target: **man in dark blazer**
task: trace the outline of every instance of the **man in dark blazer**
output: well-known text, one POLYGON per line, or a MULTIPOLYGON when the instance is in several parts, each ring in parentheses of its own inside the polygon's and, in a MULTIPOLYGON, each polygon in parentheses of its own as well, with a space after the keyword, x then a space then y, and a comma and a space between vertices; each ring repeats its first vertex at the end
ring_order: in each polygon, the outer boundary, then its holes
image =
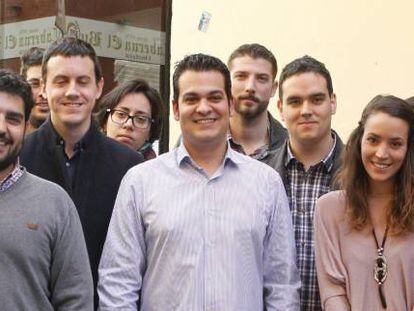
POLYGON ((69 194, 75 203, 81 220, 86 242, 96 291, 98 266, 114 203, 121 179, 129 168, 143 161, 142 157, 134 151, 103 135, 92 121, 92 111, 96 101, 102 93, 103 81, 101 69, 95 51, 91 45, 81 40, 74 38, 64 38, 53 43, 45 53, 42 68, 43 90, 50 107, 50 118, 35 132, 27 137, 21 156, 21 162, 29 172, 56 183, 63 187, 69 194))
POLYGON ((302 282, 300 301, 302 311, 321 311, 320 299, 317 280, 313 244, 313 219, 316 200, 324 194, 336 188, 334 176, 340 165, 340 156, 342 148, 342 142, 336 132, 331 129, 331 122, 332 116, 336 111, 336 98, 333 88, 330 74, 323 63, 309 56, 304 56, 289 63, 282 71, 279 81, 279 95, 278 106, 279 110, 288 130, 289 138, 280 148, 271 153, 265 162, 274 168, 281 176, 285 186, 289 200, 295 234, 297 257, 297 262, 302 282))

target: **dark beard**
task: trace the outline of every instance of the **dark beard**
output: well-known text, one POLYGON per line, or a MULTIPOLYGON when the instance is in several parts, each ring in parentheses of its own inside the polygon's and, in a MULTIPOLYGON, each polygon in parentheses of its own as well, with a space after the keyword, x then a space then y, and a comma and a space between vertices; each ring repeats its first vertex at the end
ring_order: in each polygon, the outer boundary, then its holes
POLYGON ((258 104, 258 105, 257 109, 251 110, 247 110, 239 109, 239 107, 237 103, 236 103, 235 107, 235 111, 239 114, 247 121, 251 121, 255 119, 259 116, 265 111, 267 111, 268 103, 266 104, 262 102, 263 103, 258 104))
POLYGON ((39 117, 41 118, 31 115, 30 114, 29 122, 33 128, 37 129, 45 122, 46 118, 39 117))
MULTIPOLYGON (((6 169, 12 164, 16 163, 19 153, 21 149, 21 145, 20 148, 16 146, 16 150, 12 150, 11 154, 6 155, 6 158, 2 159, 4 160, 0 160, 0 172, 6 169)), ((0 139, 5 139, 2 137, 0 137, 0 139)), ((7 143, 11 143, 13 142, 9 142, 7 143)))

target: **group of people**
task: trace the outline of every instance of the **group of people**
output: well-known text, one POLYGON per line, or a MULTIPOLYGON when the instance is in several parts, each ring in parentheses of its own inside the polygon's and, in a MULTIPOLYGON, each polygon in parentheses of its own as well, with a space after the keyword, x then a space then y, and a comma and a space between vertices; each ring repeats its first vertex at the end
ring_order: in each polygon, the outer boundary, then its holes
POLYGON ((0 70, 0 264, 0 300, 5 310, 290 310, 414 310, 414 193, 414 100, 380 95, 370 101, 345 146, 330 124, 337 105, 330 73, 323 63, 309 56, 296 59, 284 66, 277 82, 278 64, 272 52, 260 44, 244 44, 231 53, 227 65, 215 57, 203 54, 188 55, 177 63, 173 75, 172 111, 181 128, 181 137, 177 147, 157 157, 151 145, 159 138, 166 105, 156 90, 140 79, 121 83, 100 99, 104 83, 98 59, 92 46, 77 38, 64 38, 52 43, 45 51, 34 47, 22 57, 22 76, 5 69, 0 70), (268 103, 278 90, 277 108, 286 128, 268 113, 268 103))

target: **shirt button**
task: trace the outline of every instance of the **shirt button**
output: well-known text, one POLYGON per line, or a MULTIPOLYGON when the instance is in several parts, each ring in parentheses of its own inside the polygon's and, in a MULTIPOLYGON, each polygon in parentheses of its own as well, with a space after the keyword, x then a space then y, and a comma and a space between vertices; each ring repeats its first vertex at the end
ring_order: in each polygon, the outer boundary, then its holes
POLYGON ((70 167, 70 163, 68 162, 66 162, 66 167, 70 167))

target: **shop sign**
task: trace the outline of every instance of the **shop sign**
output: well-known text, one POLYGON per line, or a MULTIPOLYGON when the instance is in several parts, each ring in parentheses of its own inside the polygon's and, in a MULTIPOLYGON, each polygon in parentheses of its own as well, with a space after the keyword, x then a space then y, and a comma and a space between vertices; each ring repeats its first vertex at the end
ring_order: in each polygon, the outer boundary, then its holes
MULTIPOLYGON (((161 65, 163 65, 165 60, 165 33, 158 31, 125 25, 69 16, 66 16, 66 27, 68 36, 77 37, 90 43, 94 48, 98 56, 161 65)), ((6 59, 19 57, 28 49, 35 46, 46 48, 49 44, 62 36, 61 31, 54 26, 55 16, 42 18, 0 25, 0 59, 6 59)))

